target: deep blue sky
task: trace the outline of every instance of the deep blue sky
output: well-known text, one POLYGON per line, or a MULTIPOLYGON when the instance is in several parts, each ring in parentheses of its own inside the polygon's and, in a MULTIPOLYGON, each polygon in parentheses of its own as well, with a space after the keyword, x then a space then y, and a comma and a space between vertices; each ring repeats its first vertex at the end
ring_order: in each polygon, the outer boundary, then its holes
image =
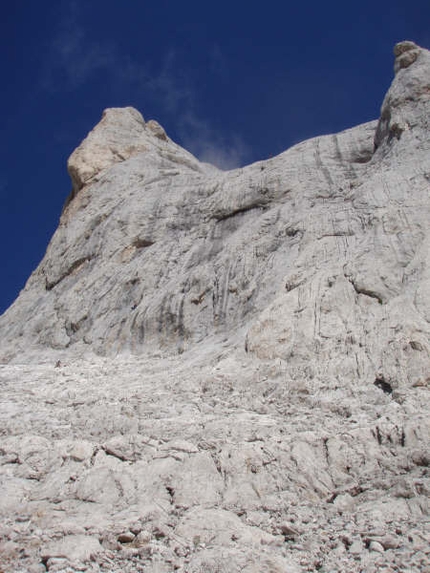
POLYGON ((105 107, 133 105, 148 119, 155 118, 164 126, 169 136, 198 156, 227 169, 276 155, 298 141, 320 134, 334 132, 378 117, 382 99, 392 79, 393 45, 398 41, 409 38, 430 49, 430 0, 363 0, 356 2, 321 0, 247 2, 243 1, 145 0, 73 0, 38 2, 31 0, 14 0, 3 5, 0 25, 1 65, 0 242, 2 269, 0 284, 0 314, 13 302, 32 270, 37 266, 57 225, 61 208, 71 188, 66 169, 67 157, 98 121, 105 107))

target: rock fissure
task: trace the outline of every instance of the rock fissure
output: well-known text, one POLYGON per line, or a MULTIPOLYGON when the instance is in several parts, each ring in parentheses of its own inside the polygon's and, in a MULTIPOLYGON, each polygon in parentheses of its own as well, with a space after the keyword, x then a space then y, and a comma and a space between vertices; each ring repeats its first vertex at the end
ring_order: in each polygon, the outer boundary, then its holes
POLYGON ((239 208, 229 212, 225 211, 218 212, 213 215, 213 219, 214 217, 218 222, 224 221, 242 214, 256 210, 260 212, 264 212, 266 205, 265 203, 257 203, 244 207, 239 208))
POLYGON ((51 290, 55 287, 62 281, 69 276, 76 274, 83 269, 86 263, 92 260, 93 256, 91 255, 87 255, 77 260, 69 266, 67 270, 54 280, 50 281, 46 276, 45 283, 45 287, 47 291, 51 290))
POLYGON ((345 275, 347 279, 353 287, 355 291, 358 295, 363 295, 377 300, 380 305, 384 304, 384 300, 382 296, 374 290, 361 284, 359 280, 358 280, 353 277, 345 275))

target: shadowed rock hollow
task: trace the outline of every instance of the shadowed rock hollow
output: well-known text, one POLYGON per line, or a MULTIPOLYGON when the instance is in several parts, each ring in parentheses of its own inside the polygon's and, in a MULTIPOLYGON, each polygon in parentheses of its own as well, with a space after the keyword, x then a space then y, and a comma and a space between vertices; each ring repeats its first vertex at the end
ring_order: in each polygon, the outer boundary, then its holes
POLYGON ((428 389, 430 378, 430 142, 430 53, 409 41, 395 46, 395 78, 383 102, 379 119, 336 134, 305 141, 271 159, 226 173, 201 162, 171 141, 157 121, 145 121, 134 108, 109 109, 67 162, 73 188, 45 256, 14 303, 0 319, 2 400, 0 414, 2 433, 0 477, 3 489, 0 563, 4 571, 16 571, 18 561, 29 571, 277 571, 392 571, 407 565, 409 571, 423 571, 428 565, 428 531, 429 455, 428 389))

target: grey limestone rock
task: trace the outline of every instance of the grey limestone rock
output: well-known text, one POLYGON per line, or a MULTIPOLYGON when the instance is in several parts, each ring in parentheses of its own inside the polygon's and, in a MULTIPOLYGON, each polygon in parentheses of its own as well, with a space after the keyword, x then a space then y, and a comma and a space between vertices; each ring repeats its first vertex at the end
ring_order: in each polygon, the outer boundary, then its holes
POLYGON ((47 561, 52 558, 64 558, 73 561, 87 561, 102 549, 98 540, 98 539, 90 536, 82 535, 73 535, 71 536, 66 536, 59 540, 50 542, 46 545, 41 553, 42 560, 47 561))
POLYGON ((4 572, 24 570, 137 572, 258 571, 328 571, 425 570, 429 561, 428 500, 429 496, 430 268, 430 53, 409 41, 395 46, 395 78, 383 102, 379 119, 339 133, 307 140, 268 160, 226 173, 201 162, 170 140, 161 126, 131 108, 105 110, 102 119, 72 155, 68 164, 73 187, 46 253, 14 304, 0 318, 0 485, 0 567, 4 572))

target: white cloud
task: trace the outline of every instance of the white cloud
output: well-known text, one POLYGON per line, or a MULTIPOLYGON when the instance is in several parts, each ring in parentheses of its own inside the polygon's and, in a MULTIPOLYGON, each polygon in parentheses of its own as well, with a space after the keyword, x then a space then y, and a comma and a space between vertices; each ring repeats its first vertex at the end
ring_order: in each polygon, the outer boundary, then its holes
MULTIPOLYGON (((148 68, 129 56, 120 53, 112 42, 101 44, 93 41, 85 28, 84 19, 77 0, 71 0, 64 5, 55 37, 52 39, 51 50, 47 57, 43 79, 43 87, 50 91, 72 91, 83 86, 97 73, 104 72, 107 81, 118 86, 128 87, 130 93, 150 94, 152 98, 160 103, 164 113, 175 126, 176 131, 181 139, 180 143, 201 160, 211 163, 222 169, 231 169, 242 165, 248 149, 238 136, 227 136, 199 117, 194 79, 179 65, 176 53, 172 50, 165 54, 161 68, 155 73, 149 73, 148 68)), ((226 70, 226 63, 218 46, 214 46, 210 56, 214 71, 223 74, 226 70)), ((163 124, 163 117, 155 118, 163 124)))
POLYGON ((206 122, 197 117, 193 112, 191 108, 179 118, 179 125, 178 129, 184 146, 202 161, 210 163, 222 169, 226 170, 236 168, 242 165, 248 151, 247 147, 239 137, 235 136, 231 136, 228 138, 221 133, 214 129, 206 122))
POLYGON ((43 87, 51 91, 72 90, 85 83, 96 71, 103 70, 110 72, 120 64, 120 59, 111 45, 107 44, 102 45, 89 39, 85 29, 81 22, 81 16, 78 2, 72 0, 66 4, 61 14, 57 29, 58 30, 51 43, 51 48, 46 60, 42 77, 43 87))

